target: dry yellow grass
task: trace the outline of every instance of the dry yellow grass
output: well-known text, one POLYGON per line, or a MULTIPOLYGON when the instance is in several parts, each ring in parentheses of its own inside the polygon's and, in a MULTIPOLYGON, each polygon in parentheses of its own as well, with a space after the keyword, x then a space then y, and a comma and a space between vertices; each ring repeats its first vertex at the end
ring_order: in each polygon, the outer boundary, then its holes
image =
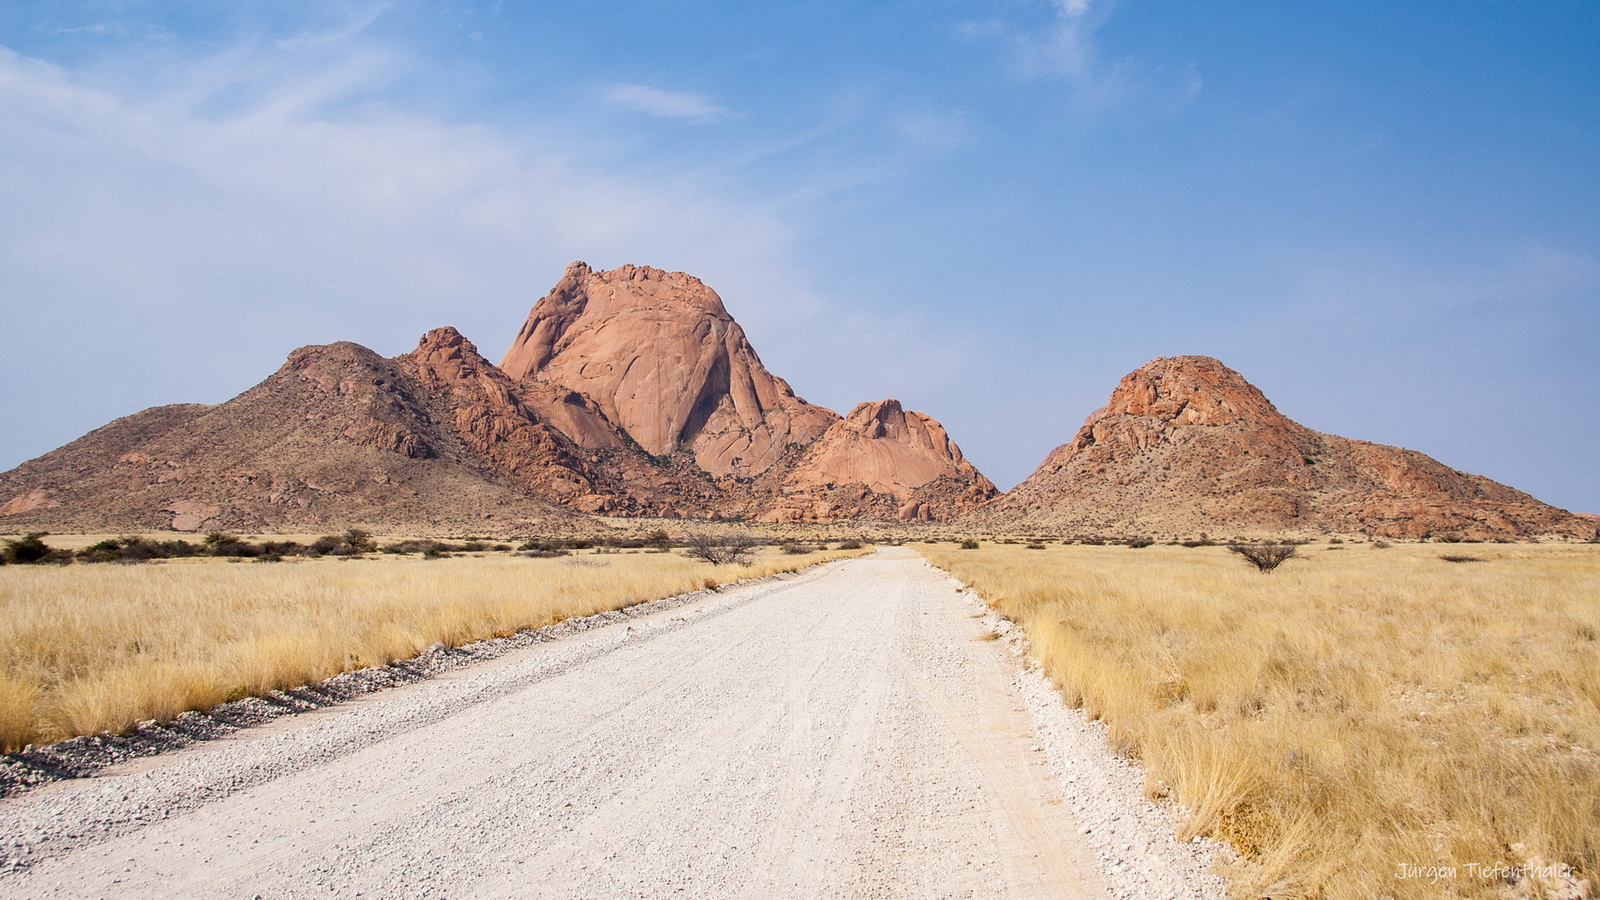
POLYGON ((1152 796, 1168 791, 1194 812, 1187 830, 1227 839, 1244 857, 1230 873, 1239 897, 1327 897, 1548 896, 1534 878, 1512 888, 1491 866, 1569 865, 1593 883, 1600 859, 1600 548, 1581 545, 1401 545, 1390 548, 1313 545, 1272 575, 1262 575, 1222 548, 1056 546, 1043 550, 990 546, 974 551, 941 544, 920 547, 930 560, 961 578, 1019 624, 1068 701, 1107 723, 1113 744, 1142 761, 1152 796), (1440 554, 1482 556, 1482 562, 1447 563, 1440 554))
POLYGON ((266 564, 204 559, 142 565, 0 566, 0 745, 7 749, 76 735, 125 730, 143 719, 163 719, 238 697, 315 682, 343 671, 411 657, 436 642, 452 646, 718 584, 793 570, 830 558, 857 555, 838 551, 795 555, 766 551, 747 566, 713 566, 673 553, 612 553, 540 559, 502 557, 325 559, 266 564))

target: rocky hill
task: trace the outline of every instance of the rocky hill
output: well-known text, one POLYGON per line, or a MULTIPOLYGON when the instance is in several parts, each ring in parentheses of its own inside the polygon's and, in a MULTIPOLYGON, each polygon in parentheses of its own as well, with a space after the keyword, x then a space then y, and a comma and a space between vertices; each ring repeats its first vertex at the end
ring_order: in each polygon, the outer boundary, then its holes
POLYGON ((1217 535, 1346 533, 1409 538, 1457 536, 1468 539, 1512 538, 1540 534, 1594 537, 1595 522, 1540 502, 1526 494, 1483 477, 1457 471, 1419 452, 1319 433, 1288 419, 1253 385, 1214 358, 1189 356, 1156 359, 1123 378, 1105 406, 1092 414, 1071 441, 1056 448, 1026 480, 967 520, 985 527, 1075 533, 1217 535))
POLYGON ((384 530, 427 529, 487 523, 543 527, 569 524, 579 517, 495 476, 475 457, 471 429, 458 429, 471 406, 435 389, 433 375, 420 379, 415 359, 388 360, 357 344, 340 343, 296 350, 276 373, 241 395, 217 406, 185 405, 158 407, 116 421, 0 476, 0 497, 7 497, 0 528, 101 531, 158 529, 195 530, 308 531, 357 526, 384 530))

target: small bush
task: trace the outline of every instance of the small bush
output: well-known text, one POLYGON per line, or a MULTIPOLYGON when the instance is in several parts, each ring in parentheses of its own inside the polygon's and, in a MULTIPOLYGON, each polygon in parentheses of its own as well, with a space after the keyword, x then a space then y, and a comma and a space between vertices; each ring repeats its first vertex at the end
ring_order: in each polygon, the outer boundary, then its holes
POLYGON ((353 528, 348 530, 340 537, 348 553, 357 555, 377 551, 377 546, 368 531, 353 528))
POLYGON ((784 554, 799 555, 814 552, 814 548, 808 545, 793 543, 786 543, 782 545, 781 550, 784 554))
POLYGON ((1236 544, 1228 545, 1229 550, 1240 555, 1247 561, 1263 573, 1270 573, 1286 561, 1297 556, 1297 546, 1289 543, 1236 544))
POLYGON ((959 548, 965 550, 975 550, 980 548, 980 545, 978 541, 971 539, 967 539, 960 542, 959 548))
MULTIPOLYGON (((52 548, 42 540, 48 534, 44 532, 27 533, 17 540, 5 540, 5 547, 0 552, 0 560, 13 565, 40 564, 60 561, 59 554, 64 552, 52 548)), ((71 553, 66 554, 66 562, 71 561, 71 553)))
POLYGON ((1452 563, 1484 562, 1484 558, 1467 555, 1449 554, 1444 554, 1439 556, 1441 560, 1452 563))
POLYGON ((1046 549, 1045 545, 1041 543, 1031 543, 1026 545, 1026 549, 1033 550, 1042 550, 1046 549))
POLYGON ((753 536, 746 534, 735 534, 719 538, 702 533, 690 535, 687 544, 687 554, 692 558, 700 559, 713 564, 748 564, 758 542, 753 536))
POLYGON ((1392 545, 1391 543, 1381 540, 1376 540, 1371 546, 1376 549, 1389 549, 1392 545))
POLYGON ((858 540, 850 539, 840 542, 837 549, 842 550, 858 550, 863 548, 862 542, 858 540))
POLYGON ((158 542, 139 536, 125 536, 118 538, 103 540, 74 554, 78 561, 86 563, 139 563, 154 560, 195 556, 206 552, 206 548, 180 540, 158 542))
POLYGON ((342 542, 339 538, 331 536, 324 536, 312 542, 308 548, 308 554, 316 556, 334 555, 343 548, 342 542))
POLYGON ((1154 539, 1149 537, 1133 537, 1125 540, 1124 543, 1127 547, 1139 549, 1150 547, 1155 543, 1154 539))
POLYGON ((228 532, 218 531, 208 533, 202 541, 203 545, 210 551, 214 553, 217 547, 226 545, 239 543, 241 539, 238 536, 228 532))

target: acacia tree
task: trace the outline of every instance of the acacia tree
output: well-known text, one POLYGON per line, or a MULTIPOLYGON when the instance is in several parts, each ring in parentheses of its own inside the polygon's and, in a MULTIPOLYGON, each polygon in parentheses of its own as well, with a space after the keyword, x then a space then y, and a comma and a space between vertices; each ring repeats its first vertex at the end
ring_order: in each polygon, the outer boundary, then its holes
POLYGON ((1270 573, 1288 559, 1297 558, 1297 548, 1294 544, 1282 543, 1240 544, 1235 543, 1227 545, 1229 550, 1240 555, 1247 561, 1263 573, 1270 573))
POLYGON ((715 564, 743 564, 749 562, 750 558, 759 542, 751 534, 739 533, 718 538, 705 533, 694 533, 689 535, 686 544, 686 551, 689 556, 715 564))

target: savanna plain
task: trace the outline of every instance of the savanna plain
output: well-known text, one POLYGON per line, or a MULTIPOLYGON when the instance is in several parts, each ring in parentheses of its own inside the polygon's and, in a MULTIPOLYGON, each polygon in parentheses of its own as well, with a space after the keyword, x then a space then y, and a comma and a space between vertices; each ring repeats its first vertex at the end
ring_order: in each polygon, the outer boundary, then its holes
MULTIPOLYGON (((1170 798, 1189 810, 1183 838, 1204 834, 1227 842, 1236 852, 1225 873, 1240 897, 1580 897, 1600 860, 1600 545, 1311 543, 1271 574, 1260 573, 1223 547, 1030 545, 985 541, 970 549, 954 541, 914 545, 929 561, 966 583, 1017 626, 1068 704, 1105 723, 1112 750, 1140 763, 1151 799, 1170 798)), ((677 552, 586 552, 548 559, 486 553, 437 559, 403 556, 299 560, 270 565, 205 558, 138 565, 7 566, 0 569, 0 742, 7 750, 81 734, 124 731, 141 722, 413 656, 435 643, 452 646, 688 591, 796 569, 863 550, 783 552, 773 546, 743 564, 712 565, 677 552)))
POLYGON ((742 562, 713 565, 678 552, 586 551, 544 559, 490 552, 428 559, 415 554, 287 560, 273 564, 207 557, 140 564, 15 565, 0 567, 0 747, 6 750, 79 735, 126 731, 145 719, 165 720, 231 700, 320 681, 341 672, 411 658, 436 643, 451 647, 708 587, 800 569, 860 550, 789 552, 769 546, 742 562))
POLYGON ((1191 810, 1186 832, 1225 839, 1239 855, 1229 874, 1239 897, 1586 896, 1600 860, 1600 548, 1594 545, 1329 543, 1309 545, 1271 574, 1260 573, 1223 547, 1121 547, 991 544, 968 550, 947 543, 920 547, 924 555, 971 586, 1026 632, 1030 646, 1069 704, 1104 722, 1114 749, 1140 761, 1150 797, 1170 796, 1191 810))

